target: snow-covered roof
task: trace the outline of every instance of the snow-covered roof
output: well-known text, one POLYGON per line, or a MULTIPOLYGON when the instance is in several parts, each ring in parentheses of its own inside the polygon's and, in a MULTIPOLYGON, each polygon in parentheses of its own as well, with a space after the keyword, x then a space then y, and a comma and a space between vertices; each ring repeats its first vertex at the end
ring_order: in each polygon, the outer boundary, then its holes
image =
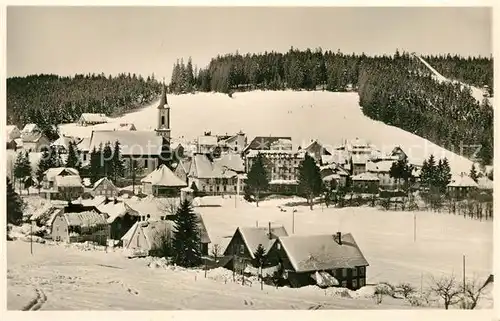
POLYGON ((128 248, 131 240, 132 240, 136 233, 140 232, 146 238, 147 248, 143 250, 153 250, 156 246, 160 246, 161 238, 165 236, 171 238, 173 234, 174 228, 172 221, 164 220, 158 221, 139 221, 134 224, 121 239, 123 240, 124 248, 128 248))
POLYGON ((175 175, 166 165, 162 164, 159 168, 152 172, 140 181, 153 184, 152 185, 172 187, 187 186, 187 183, 175 175))
POLYGON ((232 170, 236 172, 244 172, 245 170, 244 161, 241 156, 240 154, 230 153, 222 155, 220 158, 214 159, 215 163, 222 168, 226 168, 232 170))
POLYGON ((244 151, 253 150, 269 150, 274 142, 280 140, 284 140, 291 141, 291 137, 287 137, 265 136, 256 136, 245 149, 244 151))
POLYGON ((69 148, 70 141, 71 142, 75 142, 73 143, 77 144, 81 142, 81 139, 76 138, 62 135, 64 136, 61 136, 50 145, 52 146, 63 147, 67 149, 69 148))
POLYGON ((69 226, 94 227, 100 225, 106 225, 107 222, 104 216, 94 211, 85 211, 87 212, 71 213, 64 213, 63 215, 65 219, 69 226))
POLYGON ((177 166, 183 169, 185 173, 189 173, 190 168, 192 163, 191 160, 180 160, 177 166))
POLYGON ((493 190, 494 185, 492 180, 485 176, 483 176, 478 178, 478 185, 480 189, 487 190, 493 190))
POLYGON ((157 198, 150 195, 142 199, 134 198, 125 201, 130 207, 139 212, 141 216, 146 216, 149 214, 151 220, 160 220, 162 216, 173 214, 168 212, 170 208, 176 209, 180 204, 180 198, 157 198))
POLYGON ((352 177, 352 180, 355 181, 379 181, 379 177, 371 173, 365 172, 366 173, 361 173, 352 177))
POLYGON ((106 116, 105 114, 91 113, 82 113, 81 116, 80 120, 83 121, 93 123, 103 123, 108 121, 106 116))
POLYGON ((112 202, 108 202, 110 203, 100 205, 98 208, 99 211, 108 215, 107 220, 108 223, 113 223, 116 218, 126 216, 124 215, 128 214, 132 216, 140 216, 140 215, 137 211, 133 209, 128 205, 124 202, 120 202, 116 203, 112 202))
POLYGON ((352 268, 360 266, 367 266, 369 265, 351 234, 342 234, 340 245, 336 235, 297 235, 280 237, 279 241, 287 255, 292 265, 296 272, 305 272, 327 270, 339 268, 352 268))
POLYGON ((122 155, 160 155, 163 147, 163 138, 159 136, 153 131, 94 131, 92 134, 89 146, 89 150, 93 150, 93 148, 99 149, 100 145, 104 146, 107 142, 114 144, 117 140, 120 142, 121 152, 122 155))
POLYGON ((371 159, 371 155, 367 154, 353 154, 352 157, 352 163, 355 164, 365 164, 371 159))
POLYGON ((305 157, 305 151, 280 150, 249 150, 246 156, 248 158, 256 157, 259 153, 267 157, 281 157, 283 156, 288 157, 292 157, 296 158, 301 159, 305 157))
POLYGON ((86 152, 90 151, 90 139, 89 137, 85 137, 77 144, 77 148, 81 151, 86 151, 86 152))
POLYGON ((194 207, 221 207, 222 205, 222 201, 221 197, 217 196, 206 196, 202 197, 196 197, 194 198, 192 203, 194 207))
POLYGON ((452 176, 451 182, 446 186, 451 187, 467 187, 476 188, 480 186, 470 177, 467 174, 463 173, 459 174, 461 175, 456 175, 452 176))
POLYGON ((268 227, 238 227, 238 228, 235 234, 239 231, 249 251, 252 258, 255 258, 254 253, 260 243, 265 248, 265 253, 267 253, 274 243, 278 237, 289 236, 286 230, 282 225, 277 227, 272 227, 270 232, 268 227))
POLYGON ((36 124, 32 123, 28 124, 26 124, 23 129, 22 132, 25 133, 30 133, 36 130, 38 130, 38 126, 36 124))
POLYGON ((198 144, 201 145, 211 146, 215 146, 219 143, 218 142, 217 136, 207 136, 206 135, 198 137, 198 144))
POLYGON ((80 199, 79 203, 83 206, 89 207, 93 206, 97 208, 101 205, 106 201, 106 196, 102 195, 99 195, 91 199, 80 199))
POLYGON ((106 182, 116 188, 116 187, 111 180, 110 180, 106 177, 104 177, 100 179, 93 184, 93 190, 94 190, 100 185, 105 182, 106 182))
POLYGON ((298 184, 298 181, 296 180, 288 180, 280 179, 270 180, 269 184, 274 185, 294 185, 298 184))
POLYGON ((336 180, 340 180, 340 175, 336 174, 332 174, 328 175, 324 177, 323 176, 323 181, 329 181, 336 180))
POLYGON ((368 161, 366 164, 366 169, 368 172, 379 173, 388 173, 394 162, 394 160, 382 160, 380 161, 368 161))
POLYGON ((193 156, 191 168, 190 167, 189 176, 196 178, 230 178, 236 176, 236 172, 222 167, 220 163, 215 161, 213 163, 205 154, 197 154, 193 156))
POLYGON ((56 176, 55 179, 55 185, 59 187, 83 187, 80 176, 78 175, 68 175, 64 176, 56 176))
POLYGON ((23 142, 26 143, 33 142, 37 142, 44 136, 42 133, 38 132, 25 132, 27 133, 23 133, 21 137, 23 142))
POLYGON ((9 139, 15 139, 21 137, 19 129, 14 125, 7 125, 6 127, 5 125, 6 137, 9 139))
POLYGON ((45 171, 44 174, 46 178, 49 182, 54 180, 56 176, 58 176, 62 174, 71 175, 79 175, 79 173, 76 169, 67 167, 59 167, 55 168, 51 168, 45 171))

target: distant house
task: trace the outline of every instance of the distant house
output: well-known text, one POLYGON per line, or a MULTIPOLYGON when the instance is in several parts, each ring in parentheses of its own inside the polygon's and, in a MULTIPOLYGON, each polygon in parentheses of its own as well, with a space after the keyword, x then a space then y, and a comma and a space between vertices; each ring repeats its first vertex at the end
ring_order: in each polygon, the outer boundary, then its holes
POLYGON ((331 152, 326 149, 323 144, 322 144, 317 140, 313 140, 309 145, 303 148, 303 150, 309 154, 312 158, 314 158, 317 163, 319 163, 322 161, 322 157, 325 156, 332 156, 331 152))
POLYGON ((205 135, 198 137, 197 144, 197 153, 206 154, 213 154, 218 146, 218 140, 217 136, 213 136, 209 133, 205 133, 205 135))
POLYGON ((325 165, 320 167, 320 174, 324 182, 335 182, 334 185, 340 187, 346 186, 347 181, 347 177, 349 177, 349 173, 341 166, 336 164, 328 164, 330 165, 325 165))
POLYGON ((222 148, 222 152, 231 152, 238 153, 242 152, 245 147, 247 144, 247 138, 245 133, 244 133, 240 130, 238 133, 232 136, 220 138, 218 140, 218 145, 222 148))
POLYGON ((355 290, 366 284, 366 268, 369 264, 363 255, 354 238, 351 233, 343 234, 339 233, 332 235, 297 235, 280 237, 272 246, 268 253, 268 259, 272 262, 278 265, 280 271, 284 279, 287 280, 291 287, 298 287, 316 284, 320 286, 340 286, 355 290))
POLYGON ((72 168, 63 167, 59 167, 57 168, 51 168, 45 171, 42 183, 42 187, 46 189, 50 189, 54 187, 55 185, 55 178, 59 176, 78 175, 79 175, 79 173, 76 169, 72 168))
POLYGON ((362 173, 357 175, 356 175, 351 178, 352 179, 353 191, 358 193, 377 194, 379 191, 380 178, 375 175, 370 173, 362 173))
POLYGON ((50 141, 43 133, 39 132, 34 132, 30 133, 23 133, 21 137, 22 141, 22 145, 23 149, 29 152, 42 152, 44 148, 48 148, 50 144, 50 141))
POLYGON ((178 164, 175 169, 174 174, 182 180, 186 182, 187 185, 188 183, 188 176, 190 169, 191 164, 191 160, 180 160, 178 164))
POLYGON ((103 177, 94 183, 91 193, 95 198, 95 196, 99 196, 101 195, 106 197, 109 198, 117 197, 119 191, 117 187, 113 184, 113 182, 106 177, 103 177))
POLYGON ((479 185, 470 177, 465 173, 462 172, 460 175, 456 175, 452 177, 451 182, 447 186, 447 190, 450 195, 451 196, 459 199, 467 197, 471 194, 470 193, 478 189, 479 185))
POLYGON ((63 136, 61 136, 56 140, 49 145, 53 147, 57 150, 59 154, 64 154, 68 153, 69 149, 69 146, 71 142, 75 144, 75 148, 81 141, 82 140, 74 137, 63 136))
MULTIPOLYGON (((254 254, 259 244, 262 244, 266 254, 277 239, 283 236, 288 236, 286 229, 282 226, 271 227, 270 222, 268 227, 238 227, 231 239, 224 252, 224 256, 238 257, 238 261, 245 261, 248 264, 252 265, 255 258, 254 254)), ((233 265, 237 262, 237 261, 233 261, 233 265)), ((234 268, 234 266, 230 266, 229 267, 234 268)))
POLYGON ((86 166, 90 164, 90 138, 83 138, 78 142, 76 147, 79 151, 80 159, 82 163, 82 166, 86 166))
POLYGON ((397 157, 397 160, 404 160, 408 159, 408 157, 406 153, 404 152, 400 146, 396 146, 392 151, 390 154, 390 156, 397 157))
POLYGON ((366 154, 353 154, 351 159, 352 165, 352 175, 358 175, 366 172, 367 170, 367 164, 370 159, 370 155, 366 154))
MULTIPOLYGON (((381 188, 388 189, 392 189, 397 188, 397 180, 390 176, 390 170, 395 161, 393 160, 382 160, 378 161, 368 161, 366 164, 366 172, 374 175, 379 178, 379 184, 381 188)), ((403 183, 401 179, 400 184, 403 183)))
POLYGON ((485 176, 482 176, 478 178, 478 187, 481 191, 482 190, 492 191, 494 185, 492 180, 485 176))
POLYGON ((40 133, 41 131, 39 127, 35 124, 34 123, 30 123, 25 125, 21 132, 21 135, 26 134, 31 134, 40 133))
POLYGON ((17 126, 13 125, 7 125, 6 128, 6 147, 7 149, 11 149, 15 151, 22 146, 18 146, 18 142, 21 137, 21 133, 17 126))
POLYGON ((70 213, 57 212, 53 220, 51 226, 51 235, 53 240, 57 241, 61 241, 69 243, 78 242, 90 241, 98 243, 102 245, 106 244, 109 234, 109 228, 106 220, 104 216, 94 211, 86 211, 88 212, 70 213))
POLYGON ((211 159, 206 154, 196 154, 192 159, 192 161, 188 175, 188 185, 190 188, 194 182, 199 192, 213 195, 228 194, 233 194, 237 193, 239 180, 238 179, 238 173, 224 166, 221 162, 211 159))
POLYGON ((163 164, 157 169, 141 180, 141 182, 143 185, 143 192, 146 194, 151 194, 155 196, 180 196, 180 189, 187 186, 187 183, 175 175, 167 166, 163 164))
POLYGON ((291 137, 263 136, 256 136, 250 143, 243 151, 244 154, 246 154, 252 150, 269 150, 273 148, 277 148, 290 147, 284 142, 291 142, 291 137))
POLYGON ((87 113, 82 113, 82 114, 78 121, 78 125, 83 126, 94 125, 98 124, 107 123, 108 122, 107 118, 105 114, 87 113))
POLYGON ((49 199, 72 200, 76 199, 83 194, 84 190, 78 171, 72 168, 66 168, 62 167, 60 168, 51 168, 44 173, 42 184, 42 188, 40 191, 42 197, 49 199))

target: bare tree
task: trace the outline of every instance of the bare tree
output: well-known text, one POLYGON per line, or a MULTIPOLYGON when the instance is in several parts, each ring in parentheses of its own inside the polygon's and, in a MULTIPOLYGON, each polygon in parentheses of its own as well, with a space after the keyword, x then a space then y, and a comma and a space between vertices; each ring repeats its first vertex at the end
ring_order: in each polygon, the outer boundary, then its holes
POLYGON ((214 258, 215 262, 217 262, 217 260, 220 256, 221 252, 221 249, 219 244, 214 244, 212 248, 212 250, 211 252, 214 258))
POLYGON ((460 295, 462 292, 453 274, 450 276, 444 276, 438 279, 432 277, 431 282, 430 289, 432 293, 433 293, 443 300, 445 309, 449 309, 449 306, 457 304, 460 300, 460 295))
POLYGON ((406 300, 410 295, 411 295, 416 292, 416 289, 411 284, 407 283, 402 283, 396 286, 396 288, 397 292, 401 293, 406 300))
POLYGON ((462 306, 463 309, 476 309, 477 305, 484 293, 484 290, 488 283, 483 284, 479 282, 477 278, 466 281, 465 288, 462 284, 462 291, 464 294, 464 300, 462 306))

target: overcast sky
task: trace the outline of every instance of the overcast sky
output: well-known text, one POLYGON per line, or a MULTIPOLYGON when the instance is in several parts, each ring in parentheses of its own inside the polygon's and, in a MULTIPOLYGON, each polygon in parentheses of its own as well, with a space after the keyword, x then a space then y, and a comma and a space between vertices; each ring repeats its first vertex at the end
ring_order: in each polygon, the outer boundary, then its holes
POLYGON ((456 53, 464 56, 473 55, 489 56, 492 52, 492 22, 491 9, 483 8, 334 8, 253 8, 123 7, 8 7, 7 12, 7 76, 18 76, 39 73, 52 73, 62 75, 72 75, 76 73, 97 73, 114 74, 125 72, 147 75, 154 72, 157 78, 164 77, 170 80, 172 66, 178 58, 191 56, 194 64, 203 67, 216 55, 238 51, 242 53, 251 52, 275 51, 286 52, 292 45, 296 48, 319 47, 349 53, 353 52, 370 54, 393 53, 397 49, 424 54, 433 53, 456 53))

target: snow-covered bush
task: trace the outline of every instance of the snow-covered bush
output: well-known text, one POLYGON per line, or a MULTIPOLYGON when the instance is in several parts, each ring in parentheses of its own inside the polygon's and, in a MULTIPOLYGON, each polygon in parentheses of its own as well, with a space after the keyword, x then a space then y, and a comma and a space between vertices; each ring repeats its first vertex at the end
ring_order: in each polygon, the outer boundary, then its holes
POLYGON ((419 307, 424 306, 429 306, 430 303, 429 298, 429 293, 425 293, 416 292, 409 294, 407 298, 406 299, 411 305, 412 306, 417 306, 419 307))
POLYGON ((410 295, 416 292, 416 291, 415 287, 408 283, 401 283, 396 286, 396 293, 400 294, 402 297, 406 299, 410 295))

